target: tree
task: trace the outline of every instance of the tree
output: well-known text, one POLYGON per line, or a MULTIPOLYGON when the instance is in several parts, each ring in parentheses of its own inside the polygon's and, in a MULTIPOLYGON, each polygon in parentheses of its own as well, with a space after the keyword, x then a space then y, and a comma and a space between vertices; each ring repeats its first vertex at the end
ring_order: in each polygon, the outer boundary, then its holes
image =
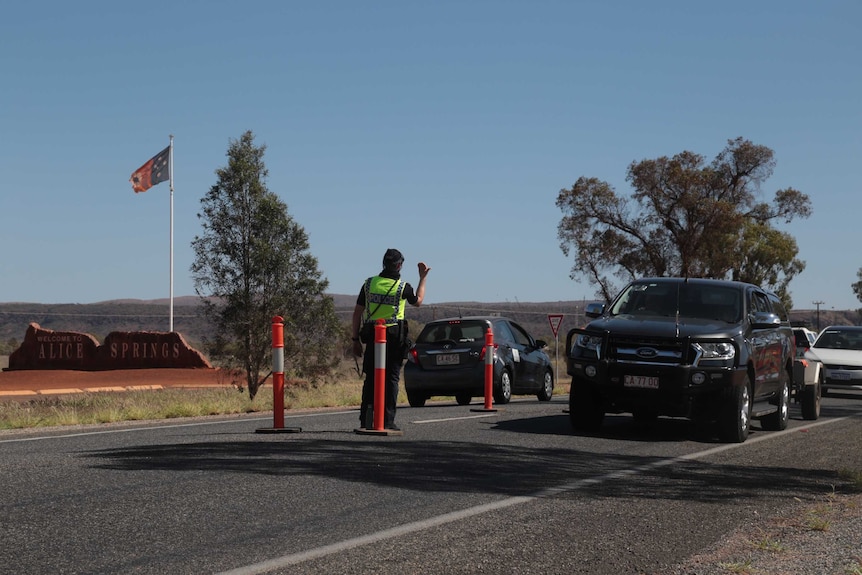
POLYGON ((858 300, 862 303, 862 267, 857 272, 857 277, 859 281, 852 283, 851 287, 858 300))
POLYGON ((791 279, 804 269, 804 263, 796 258, 798 248, 793 237, 772 227, 773 220, 791 221, 796 217, 809 217, 811 210, 809 196, 791 188, 777 191, 771 203, 758 202, 756 197, 762 183, 772 175, 775 164, 772 149, 738 138, 728 142, 724 150, 707 166, 702 156, 686 151, 671 158, 666 157, 630 163, 626 178, 635 191, 630 198, 620 197, 609 184, 594 178, 580 177, 571 188, 560 191, 555 204, 564 214, 558 226, 559 245, 566 256, 573 254, 575 259, 571 272, 573 280, 584 275, 597 289, 597 294, 609 302, 617 290, 613 282, 614 277, 627 281, 644 276, 704 277, 748 281, 773 289, 790 308, 792 303, 787 287, 791 279))
POLYGON ((229 364, 244 369, 250 397, 254 397, 269 375, 272 344, 271 325, 273 316, 282 315, 285 325, 284 359, 297 375, 315 378, 329 372, 338 359, 334 351, 343 330, 335 313, 332 298, 323 294, 329 285, 317 268, 317 259, 310 254, 307 233, 288 214, 287 205, 264 184, 268 174, 263 159, 266 146, 254 146, 254 134, 247 130, 239 140, 229 142, 227 166, 216 170, 217 182, 201 200, 202 211, 197 215, 202 222, 203 233, 191 242, 196 256, 191 268, 197 295, 201 297, 205 311, 215 326, 214 337, 206 339, 210 350, 229 364))

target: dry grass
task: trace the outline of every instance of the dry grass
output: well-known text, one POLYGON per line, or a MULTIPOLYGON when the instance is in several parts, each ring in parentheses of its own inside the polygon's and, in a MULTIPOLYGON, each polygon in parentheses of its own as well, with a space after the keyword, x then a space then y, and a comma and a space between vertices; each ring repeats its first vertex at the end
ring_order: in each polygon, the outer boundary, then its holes
MULTIPOLYGON (((242 377, 225 377, 223 387, 194 389, 171 388, 147 391, 107 392, 89 392, 72 395, 42 396, 35 399, 0 402, 0 429, 5 429, 107 423, 260 412, 272 411, 274 399, 270 378, 253 400, 249 399, 247 391, 241 387, 242 377)), ((304 409, 360 405, 363 381, 352 358, 345 358, 335 372, 324 381, 312 382, 286 377, 284 403, 286 409, 304 409)), ((407 403, 402 380, 398 403, 407 403)), ((555 389, 556 394, 568 393, 568 384, 555 389)))

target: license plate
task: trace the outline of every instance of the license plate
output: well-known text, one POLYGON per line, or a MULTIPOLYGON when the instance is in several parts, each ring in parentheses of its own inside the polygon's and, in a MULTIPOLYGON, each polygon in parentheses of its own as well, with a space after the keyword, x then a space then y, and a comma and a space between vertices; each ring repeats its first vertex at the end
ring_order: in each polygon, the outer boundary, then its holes
POLYGON ((841 372, 833 371, 831 374, 831 378, 835 380, 849 380, 851 375, 845 372, 841 372))
POLYGON ((642 376, 624 375, 624 386, 627 387, 651 389, 659 389, 659 377, 642 376))
POLYGON ((460 358, 459 354, 440 354, 436 356, 436 365, 456 365, 460 363, 460 358))

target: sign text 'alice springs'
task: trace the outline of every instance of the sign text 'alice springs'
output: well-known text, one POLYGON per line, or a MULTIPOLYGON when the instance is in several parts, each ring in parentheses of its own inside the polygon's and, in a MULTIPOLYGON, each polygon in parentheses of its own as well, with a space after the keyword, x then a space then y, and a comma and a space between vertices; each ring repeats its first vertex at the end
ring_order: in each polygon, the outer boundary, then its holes
POLYGON ((41 328, 38 324, 31 323, 27 330, 24 342, 9 357, 9 369, 62 369, 95 370, 142 368, 207 368, 212 367, 201 353, 190 347, 177 332, 111 332, 101 346, 92 335, 74 332, 60 332, 41 328))

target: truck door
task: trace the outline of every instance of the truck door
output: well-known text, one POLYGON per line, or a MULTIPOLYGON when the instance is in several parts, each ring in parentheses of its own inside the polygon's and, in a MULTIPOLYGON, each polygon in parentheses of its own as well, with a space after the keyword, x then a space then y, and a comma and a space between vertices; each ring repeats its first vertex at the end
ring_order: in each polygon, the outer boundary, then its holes
MULTIPOLYGON (((753 397, 757 399, 765 397, 775 393, 778 388, 783 362, 782 342, 778 330, 774 329, 752 329, 752 336, 753 358, 755 370, 753 397)), ((772 309, 765 293, 753 289, 750 293, 751 297, 750 306, 751 311, 771 313, 772 309)))

